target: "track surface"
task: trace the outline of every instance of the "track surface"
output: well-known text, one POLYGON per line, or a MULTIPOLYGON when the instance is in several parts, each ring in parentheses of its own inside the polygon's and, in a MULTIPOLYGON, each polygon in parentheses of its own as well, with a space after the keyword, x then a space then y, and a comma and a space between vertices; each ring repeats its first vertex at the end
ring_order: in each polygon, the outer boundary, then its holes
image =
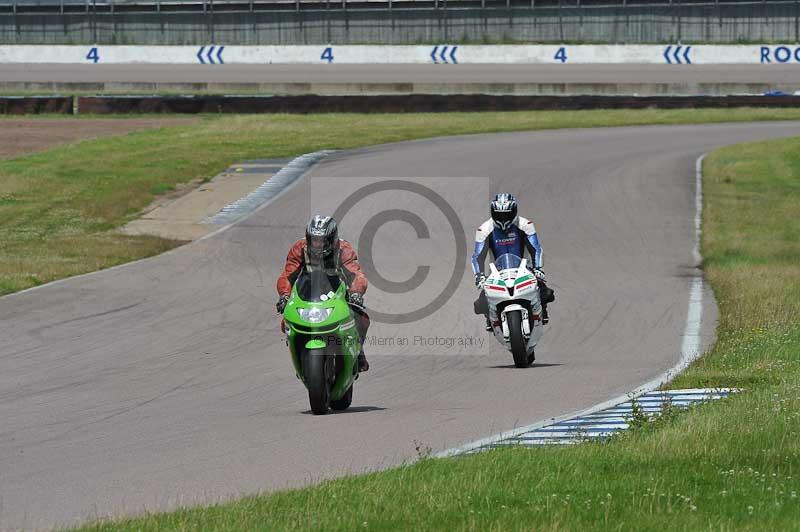
MULTIPOLYGON (((273 285, 288 246, 300 233, 309 211, 309 177, 304 178, 274 203, 233 228, 157 258, 0 299, 0 472, 1 528, 40 528, 102 516, 161 509, 256 491, 306 484, 325 477, 390 466, 416 457, 417 444, 439 450, 502 430, 589 406, 632 389, 673 365, 678 358, 686 315, 693 232, 694 159, 715 146, 751 140, 800 134, 800 123, 754 124, 552 131, 451 138, 376 147, 337 155, 312 170, 322 180, 351 176, 488 176, 494 189, 519 193, 523 212, 535 217, 545 248, 546 268, 558 295, 552 322, 538 351, 540 366, 527 370, 510 369, 511 356, 491 342, 484 356, 430 356, 430 351, 409 349, 393 356, 372 355, 373 369, 358 381, 352 411, 322 418, 310 416, 302 385, 295 380, 273 312, 273 285)), ((480 334, 480 320, 471 314, 472 282, 467 273, 448 307, 417 326, 422 333, 480 334)), ((403 233, 400 227, 377 244, 376 253, 411 257, 423 265, 432 262, 412 248, 392 248, 403 233)), ((707 299, 704 331, 708 342, 714 319, 713 303, 707 299)), ((393 335, 393 326, 375 324, 371 334, 393 335)), ((408 304, 407 297, 397 295, 397 306, 408 304)))
POLYGON ((45 82, 143 82, 308 83, 620 83, 638 84, 659 83, 800 83, 800 70, 794 65, 708 65, 698 66, 676 65, 639 65, 629 64, 607 65, 300 65, 273 64, 267 65, 101 65, 17 64, 0 64, 0 81, 45 82))

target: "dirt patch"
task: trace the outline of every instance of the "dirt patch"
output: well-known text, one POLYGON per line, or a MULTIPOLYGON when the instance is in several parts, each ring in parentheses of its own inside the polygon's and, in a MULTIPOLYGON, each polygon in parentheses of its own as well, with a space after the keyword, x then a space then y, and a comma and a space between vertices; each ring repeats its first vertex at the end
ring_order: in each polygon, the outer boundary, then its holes
POLYGON ((122 134, 145 129, 191 124, 197 120, 192 118, 148 118, 144 119, 0 119, 0 158, 8 158, 46 149, 56 145, 77 141, 122 134))
POLYGON ((290 160, 269 160, 251 161, 234 165, 207 182, 193 182, 179 187, 168 196, 161 197, 151 204, 139 217, 122 228, 123 233, 134 235, 152 235, 174 240, 194 240, 214 231, 221 226, 204 222, 210 217, 218 213, 222 208, 247 195, 269 179, 290 160))

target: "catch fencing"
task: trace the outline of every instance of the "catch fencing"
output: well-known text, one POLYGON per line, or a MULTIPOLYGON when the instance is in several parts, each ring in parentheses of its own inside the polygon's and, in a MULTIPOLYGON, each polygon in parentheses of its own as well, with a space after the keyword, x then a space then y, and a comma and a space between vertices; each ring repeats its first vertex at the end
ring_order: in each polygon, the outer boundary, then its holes
POLYGON ((216 42, 232 45, 341 44, 417 44, 441 42, 499 44, 519 42, 542 43, 752 43, 800 42, 800 0, 727 1, 541 0, 268 0, 1 0, 0 5, 0 44, 197 44, 216 42))

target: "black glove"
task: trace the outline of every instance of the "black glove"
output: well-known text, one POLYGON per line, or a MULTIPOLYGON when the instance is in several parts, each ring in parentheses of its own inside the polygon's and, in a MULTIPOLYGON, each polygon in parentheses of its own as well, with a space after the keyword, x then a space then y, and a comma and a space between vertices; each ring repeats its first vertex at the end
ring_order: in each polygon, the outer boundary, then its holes
POLYGON ((486 278, 484 274, 482 273, 479 273, 475 274, 475 286, 478 288, 482 288, 486 278))
POLYGON ((349 303, 359 307, 363 307, 364 303, 363 294, 356 292, 351 292, 348 296, 348 301, 349 303))
POLYGON ((276 305, 277 312, 280 314, 283 314, 285 308, 289 300, 290 299, 288 295, 282 295, 277 302, 276 305))

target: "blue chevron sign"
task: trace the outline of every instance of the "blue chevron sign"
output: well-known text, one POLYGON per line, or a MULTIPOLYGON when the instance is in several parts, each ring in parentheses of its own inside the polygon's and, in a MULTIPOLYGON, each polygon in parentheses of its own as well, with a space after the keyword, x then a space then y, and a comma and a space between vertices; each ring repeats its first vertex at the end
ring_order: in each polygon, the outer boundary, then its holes
POLYGON ((224 64, 222 54, 225 46, 216 47, 215 45, 210 45, 206 51, 206 46, 201 46, 196 56, 201 64, 224 64))
POLYGON ((441 46, 441 50, 437 44, 433 49, 430 55, 432 61, 436 64, 458 64, 456 53, 459 46, 454 46, 450 47, 446 45, 441 46))
POLYGON ((673 46, 671 45, 664 50, 663 55, 664 58, 668 64, 692 64, 689 54, 690 54, 692 47, 679 45, 675 46, 673 52, 673 46), (682 49, 684 53, 681 53, 682 49))

